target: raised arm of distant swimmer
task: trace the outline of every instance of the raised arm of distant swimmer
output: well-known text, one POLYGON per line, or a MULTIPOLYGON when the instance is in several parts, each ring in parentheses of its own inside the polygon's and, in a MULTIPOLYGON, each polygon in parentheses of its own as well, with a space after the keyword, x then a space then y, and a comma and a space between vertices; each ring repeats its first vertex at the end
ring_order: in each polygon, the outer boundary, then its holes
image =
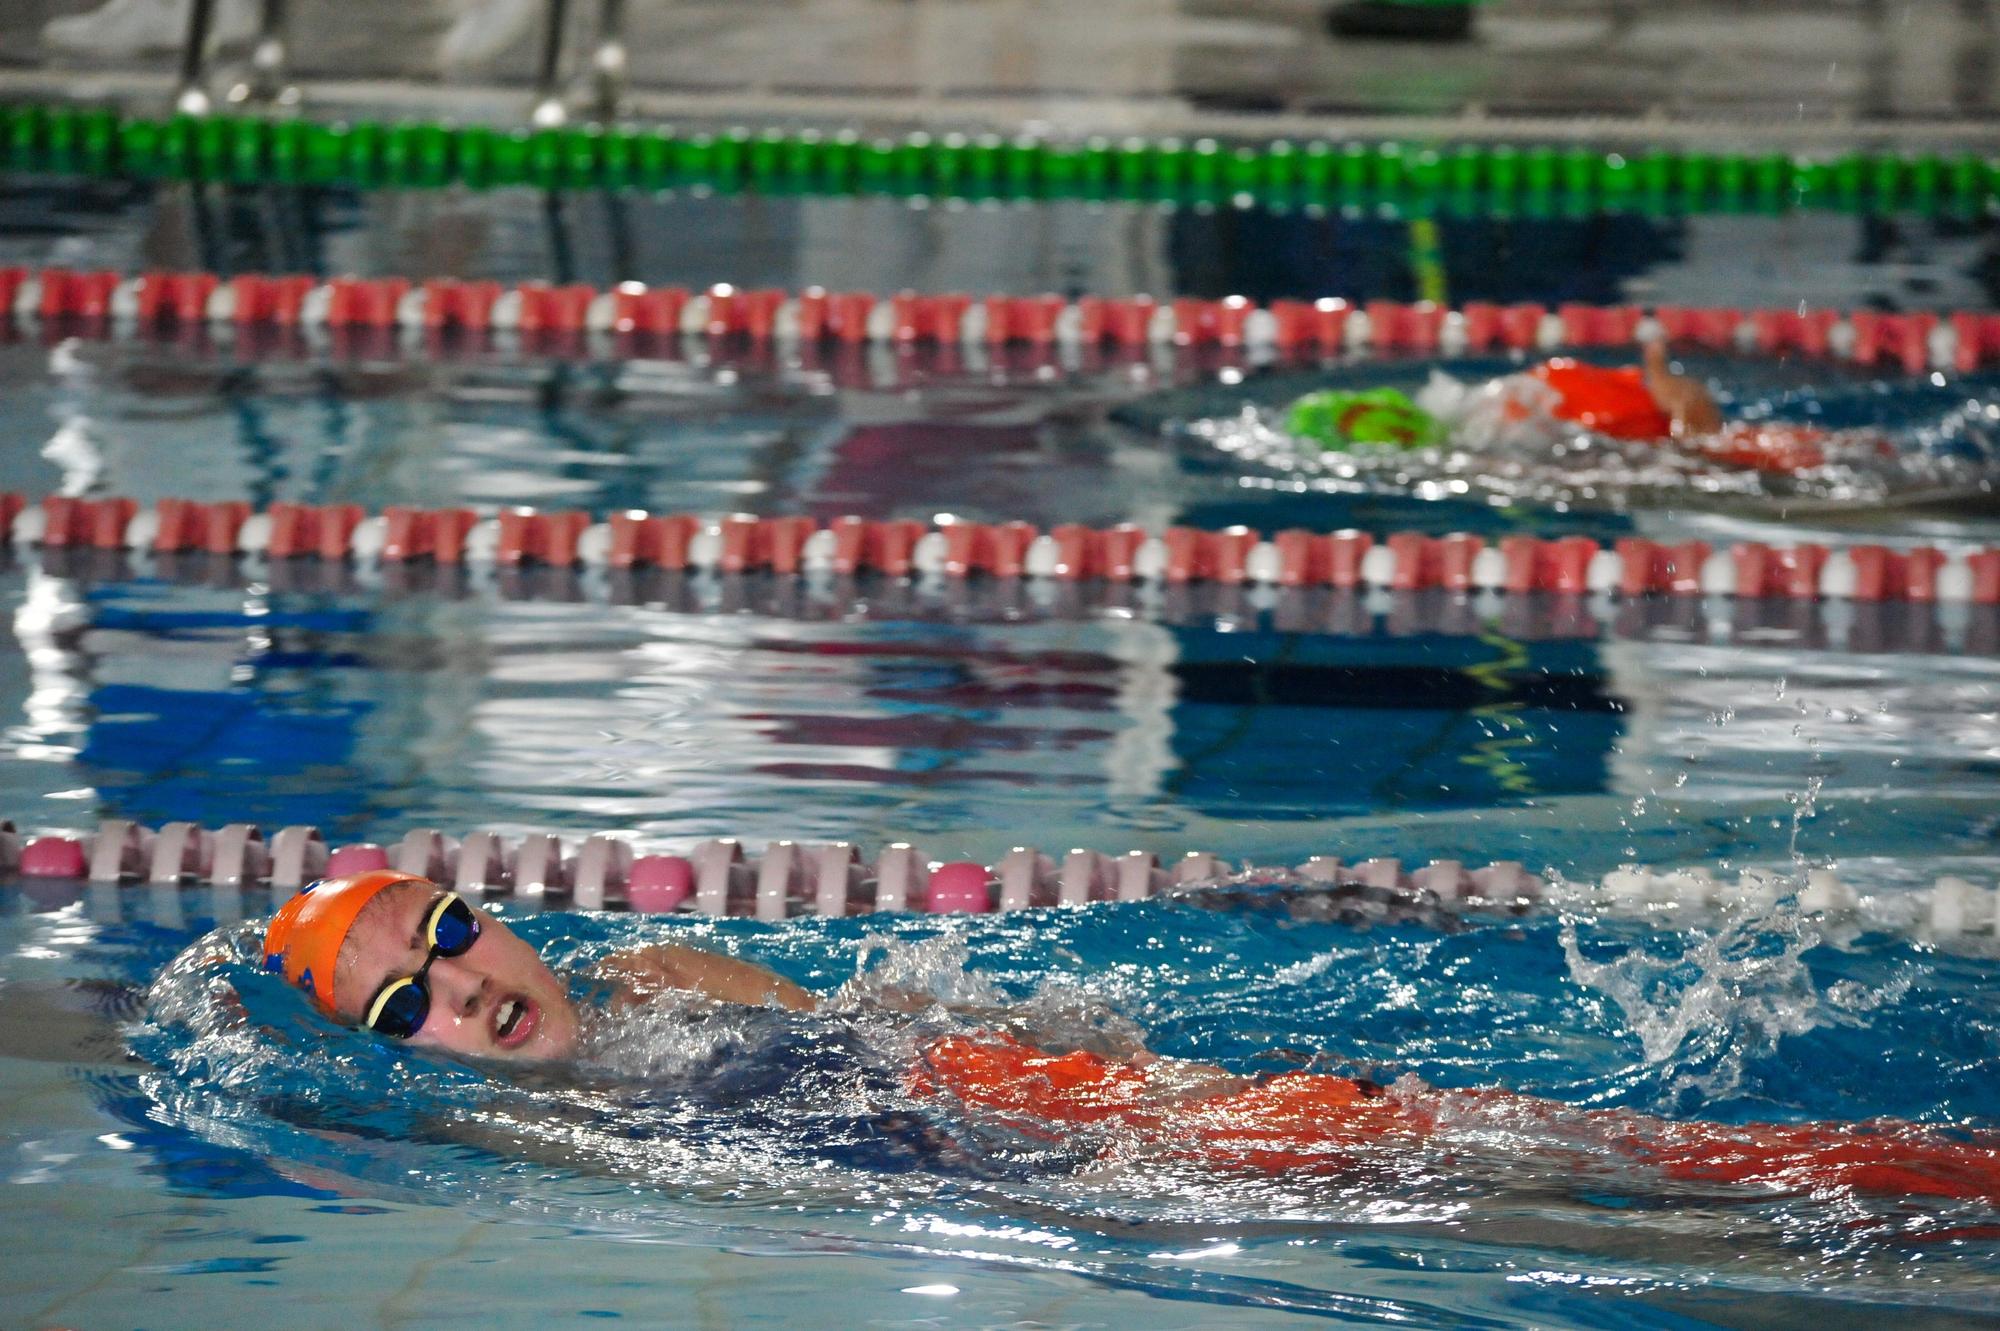
POLYGON ((637 999, 643 999, 667 990, 693 991, 720 1001, 756 1006, 775 1005, 796 1011, 809 1011, 818 1005, 812 993, 764 968, 748 962, 675 944, 655 943, 612 955, 597 965, 595 973, 619 985, 637 999))
POLYGON ((1643 349, 1645 381, 1648 390, 1671 419, 1674 436, 1714 434, 1722 428, 1723 420, 1719 407, 1705 387, 1693 379, 1674 373, 1669 369, 1665 341, 1656 338, 1646 342, 1643 349))

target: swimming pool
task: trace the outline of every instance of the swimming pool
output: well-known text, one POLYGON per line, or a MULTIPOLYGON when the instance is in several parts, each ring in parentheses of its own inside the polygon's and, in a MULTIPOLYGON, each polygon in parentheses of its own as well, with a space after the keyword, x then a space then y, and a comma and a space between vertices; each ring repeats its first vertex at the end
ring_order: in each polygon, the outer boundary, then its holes
MULTIPOLYGON (((1589 884, 1627 864, 1793 873, 1834 863, 1868 912, 1534 909, 1518 917, 1421 909, 1361 927, 1325 887, 964 918, 655 921, 507 899, 501 909, 562 961, 660 930, 743 953, 823 990, 867 971, 957 998, 1022 1000, 1076 1031, 1267 1072, 1322 1054, 1325 1066, 1723 1121, 1891 1116, 1993 1127, 1999 1066, 1990 931, 1936 938, 1917 903, 1940 875, 1994 881, 1992 607, 1801 601, 1484 600, 1435 592, 1296 598, 1207 584, 1039 595, 1001 579, 803 585, 780 577, 318 568, 20 549, 0 577, 11 625, 5 810, 27 829, 87 829, 100 817, 319 826, 335 844, 394 840, 411 829, 627 833, 648 850, 706 839, 915 842, 926 857, 994 863, 1020 843, 1294 866, 1313 856, 1520 861, 1589 884)), ((870 1027, 711 1022, 648 1032, 643 1073, 608 1066, 582 1087, 519 1085, 320 1032, 292 997, 241 974, 260 1033, 231 1035, 197 983, 140 991, 192 939, 268 910, 265 891, 42 882, 3 888, 7 1178, 5 1320, 75 1325, 233 1325, 284 1299, 312 1323, 490 1321, 495 1290, 521 1324, 601 1317, 790 1324, 808 1299, 833 1324, 1411 1321, 1444 1326, 1966 1322, 1992 1306, 1991 1211, 1832 1197, 1692 1197, 1631 1173, 1575 1182, 1507 1155, 1324 1188, 1151 1169, 1110 1181, 1033 1142, 881 1134, 851 1101, 883 1091, 897 1037, 870 1027), (552 1160, 545 1115, 577 1128, 552 1160)), ((1215 465, 1154 428, 1183 401, 1258 390, 1189 361, 833 369, 756 359, 419 353, 24 337, 0 346, 9 402, 0 489, 165 498, 755 513, 1309 529, 1972 546, 1994 539, 1984 512, 1779 515, 1490 504, 1287 486, 1215 465)), ((1253 295, 1312 294, 1330 262, 1356 297, 1414 294, 1407 251, 1375 275, 1336 256, 1386 252, 1381 220, 1146 214, 1144 241, 1096 249, 1111 224, 1081 205, 1025 214, 1048 228, 1030 245, 993 246, 1021 212, 922 213, 896 201, 675 200, 634 204, 652 237, 676 219, 705 235, 785 212, 770 248, 728 249, 732 280, 1023 287, 1051 271, 1090 289, 1228 290, 1256 256, 1307 253, 1253 295)), ((313 196, 330 224, 276 222, 165 189, 158 198, 18 196, 44 226, 9 228, 9 257, 106 267, 207 234, 247 270, 280 246, 378 274, 483 215, 503 220, 449 260, 467 275, 542 273, 548 232, 528 199, 477 211, 447 197, 313 196)), ((1494 245, 1606 254, 1607 237, 1646 234, 1651 299, 1696 301, 1723 264, 1676 265, 1650 227, 1709 255, 1736 236, 1789 304, 1796 267, 1870 233, 1865 219, 1472 224, 1442 249, 1474 275, 1494 245)), ((1965 383, 1721 355, 1701 363, 1726 386, 1767 394, 1850 385, 1916 411, 1965 383)), ((716 280, 718 257, 641 250, 651 279, 716 280)), ((1501 265, 1506 282, 1459 297, 1579 294, 1537 269, 1501 265)), ((1945 221, 1916 243, 1956 254, 1984 232, 1945 221)), ((1838 299, 1905 279, 1863 268, 1838 299)), ((620 277, 600 254, 565 275, 620 277)))

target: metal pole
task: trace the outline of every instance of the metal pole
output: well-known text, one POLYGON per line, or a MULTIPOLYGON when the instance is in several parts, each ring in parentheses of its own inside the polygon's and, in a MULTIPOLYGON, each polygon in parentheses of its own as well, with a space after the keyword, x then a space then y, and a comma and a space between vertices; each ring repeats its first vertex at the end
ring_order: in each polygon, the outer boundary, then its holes
POLYGON ((261 0, 258 31, 254 40, 247 75, 231 87, 228 95, 231 102, 274 102, 291 105, 300 99, 299 91, 285 79, 288 53, 285 37, 288 7, 286 0, 261 0))
POLYGON ((251 56, 251 64, 259 82, 274 91, 282 83, 288 55, 285 38, 287 11, 287 0, 261 0, 259 28, 251 56))
POLYGON ((531 115, 532 122, 539 126, 560 125, 567 120, 567 112, 561 95, 560 78, 561 57, 568 16, 568 0, 549 0, 536 85, 536 98, 531 115))
POLYGON ((187 30, 181 54, 179 77, 175 98, 175 108, 184 114, 205 115, 211 110, 211 102, 205 87, 205 67, 214 9, 214 0, 191 0, 187 30))
POLYGON ((628 53, 624 38, 626 9, 625 0, 601 0, 598 44, 592 59, 593 110, 598 120, 609 121, 616 117, 623 99, 627 73, 628 53))

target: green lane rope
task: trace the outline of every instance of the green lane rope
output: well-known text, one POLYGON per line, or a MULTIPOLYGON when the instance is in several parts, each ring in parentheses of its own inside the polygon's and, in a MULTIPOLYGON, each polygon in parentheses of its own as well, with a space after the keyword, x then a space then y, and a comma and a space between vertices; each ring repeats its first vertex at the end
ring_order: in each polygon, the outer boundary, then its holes
POLYGON ((1646 213, 1775 212, 1801 208, 1969 214, 1985 211, 2000 193, 2000 160, 1977 154, 1851 152, 1828 158, 1650 149, 1632 155, 1578 147, 1307 142, 1225 145, 1209 138, 1060 141, 1021 136, 912 133, 899 138, 799 130, 705 132, 634 126, 519 129, 360 120, 338 123, 237 116, 146 118, 91 106, 0 105, 0 170, 80 176, 394 188, 531 186, 549 189, 652 189, 698 186, 724 192, 1259 203, 1276 206, 1361 203, 1393 204, 1413 215, 1546 215, 1614 210, 1646 213))

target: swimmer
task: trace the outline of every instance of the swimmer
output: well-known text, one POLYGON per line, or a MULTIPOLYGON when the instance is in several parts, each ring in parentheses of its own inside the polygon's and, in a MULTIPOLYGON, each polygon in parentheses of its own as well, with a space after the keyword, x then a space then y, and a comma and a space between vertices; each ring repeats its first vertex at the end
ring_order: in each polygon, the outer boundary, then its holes
MULTIPOLYGON (((1679 1180, 1743 1185, 1780 1193, 1842 1184, 1862 1191, 2000 1202, 2000 1144, 1953 1140, 1908 1123, 1719 1125, 1665 1121, 1624 1110, 1584 1110, 1497 1089, 1453 1092, 1302 1071, 1248 1079, 1206 1064, 1132 1051, 1046 1050, 997 1028, 936 1037, 924 1045, 904 1083, 919 1098, 944 1098, 1030 1133, 1056 1138, 1073 1129, 1107 1124, 1131 1130, 1166 1155, 1259 1172, 1338 1171, 1367 1149, 1444 1140, 1467 1117, 1517 1130, 1551 1130, 1679 1180)), ((532 948, 492 915, 418 875, 380 870, 320 881, 283 905, 266 928, 265 969, 284 975, 328 1018, 393 1040, 477 1058, 542 1062, 566 1059, 578 1050, 582 1020, 565 986, 532 948)), ((608 956, 594 968, 616 1005, 633 1006, 671 990, 718 1002, 813 1012, 820 1002, 804 988, 751 963, 671 944, 652 944, 608 956)), ((928 1001, 890 993, 887 1006, 915 1009, 928 1001)))
POLYGON ((1285 431, 1334 452, 1365 444, 1422 449, 1450 442, 1477 451, 1517 451, 1558 440, 1574 426, 1607 439, 1671 447, 1723 465, 1761 471, 1793 473, 1824 464, 1828 438, 1823 430, 1777 423, 1729 422, 1704 384, 1671 368, 1663 341, 1645 342, 1640 366, 1603 367, 1561 356, 1481 384, 1467 384, 1439 372, 1413 397, 1391 388, 1321 391, 1297 400, 1286 411, 1285 431))

